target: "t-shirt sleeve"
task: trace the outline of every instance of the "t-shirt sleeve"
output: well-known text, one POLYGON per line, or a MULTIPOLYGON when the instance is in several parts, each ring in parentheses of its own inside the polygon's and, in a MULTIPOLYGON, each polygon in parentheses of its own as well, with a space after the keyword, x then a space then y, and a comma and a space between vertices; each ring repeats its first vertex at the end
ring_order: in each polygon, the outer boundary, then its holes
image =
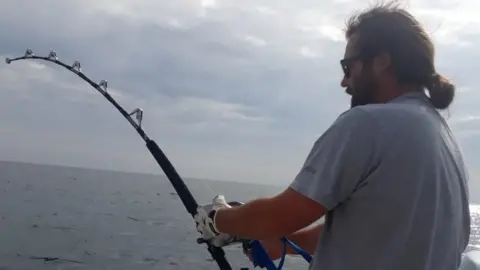
POLYGON ((375 134, 378 134, 378 130, 374 125, 373 118, 365 111, 359 108, 353 108, 339 116, 337 119, 315 143, 310 152, 303 166, 289 187, 321 204, 329 210, 330 210, 349 197, 360 183, 369 173, 374 166, 375 148, 375 134))

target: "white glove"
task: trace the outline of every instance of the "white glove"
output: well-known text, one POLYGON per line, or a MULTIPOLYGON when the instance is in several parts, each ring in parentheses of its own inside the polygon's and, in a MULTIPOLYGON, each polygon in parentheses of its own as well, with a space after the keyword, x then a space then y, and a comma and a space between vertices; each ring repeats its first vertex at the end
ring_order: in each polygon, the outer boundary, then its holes
POLYGON ((218 195, 213 199, 213 203, 206 205, 197 207, 197 214, 193 217, 197 223, 197 231, 201 233, 203 239, 215 246, 220 247, 230 244, 235 239, 232 236, 219 232, 215 224, 215 215, 217 210, 223 208, 232 208, 226 201, 223 195, 218 195))

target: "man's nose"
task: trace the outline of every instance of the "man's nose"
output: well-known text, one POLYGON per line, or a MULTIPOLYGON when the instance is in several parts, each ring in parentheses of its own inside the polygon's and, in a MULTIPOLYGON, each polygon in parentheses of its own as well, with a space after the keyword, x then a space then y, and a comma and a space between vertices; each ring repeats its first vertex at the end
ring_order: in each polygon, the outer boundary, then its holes
POLYGON ((348 87, 348 81, 346 77, 344 75, 341 81, 341 87, 345 88, 348 87))

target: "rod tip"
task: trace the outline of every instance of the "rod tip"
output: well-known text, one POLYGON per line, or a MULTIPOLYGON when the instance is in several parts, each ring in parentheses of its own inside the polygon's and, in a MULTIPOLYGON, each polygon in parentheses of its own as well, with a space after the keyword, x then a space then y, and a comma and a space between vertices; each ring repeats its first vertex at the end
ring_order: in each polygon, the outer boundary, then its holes
POLYGON ((10 58, 6 57, 5 60, 6 64, 10 64, 12 60, 10 58))

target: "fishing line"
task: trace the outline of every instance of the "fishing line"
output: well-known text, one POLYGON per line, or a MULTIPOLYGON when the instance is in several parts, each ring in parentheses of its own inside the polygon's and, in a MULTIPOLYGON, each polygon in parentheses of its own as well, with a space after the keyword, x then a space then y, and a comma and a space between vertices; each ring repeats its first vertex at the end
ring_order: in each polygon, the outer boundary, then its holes
POLYGON ((218 195, 218 193, 214 191, 212 187, 209 187, 211 186, 207 184, 203 179, 199 179, 202 183, 214 196, 217 195, 218 195))

